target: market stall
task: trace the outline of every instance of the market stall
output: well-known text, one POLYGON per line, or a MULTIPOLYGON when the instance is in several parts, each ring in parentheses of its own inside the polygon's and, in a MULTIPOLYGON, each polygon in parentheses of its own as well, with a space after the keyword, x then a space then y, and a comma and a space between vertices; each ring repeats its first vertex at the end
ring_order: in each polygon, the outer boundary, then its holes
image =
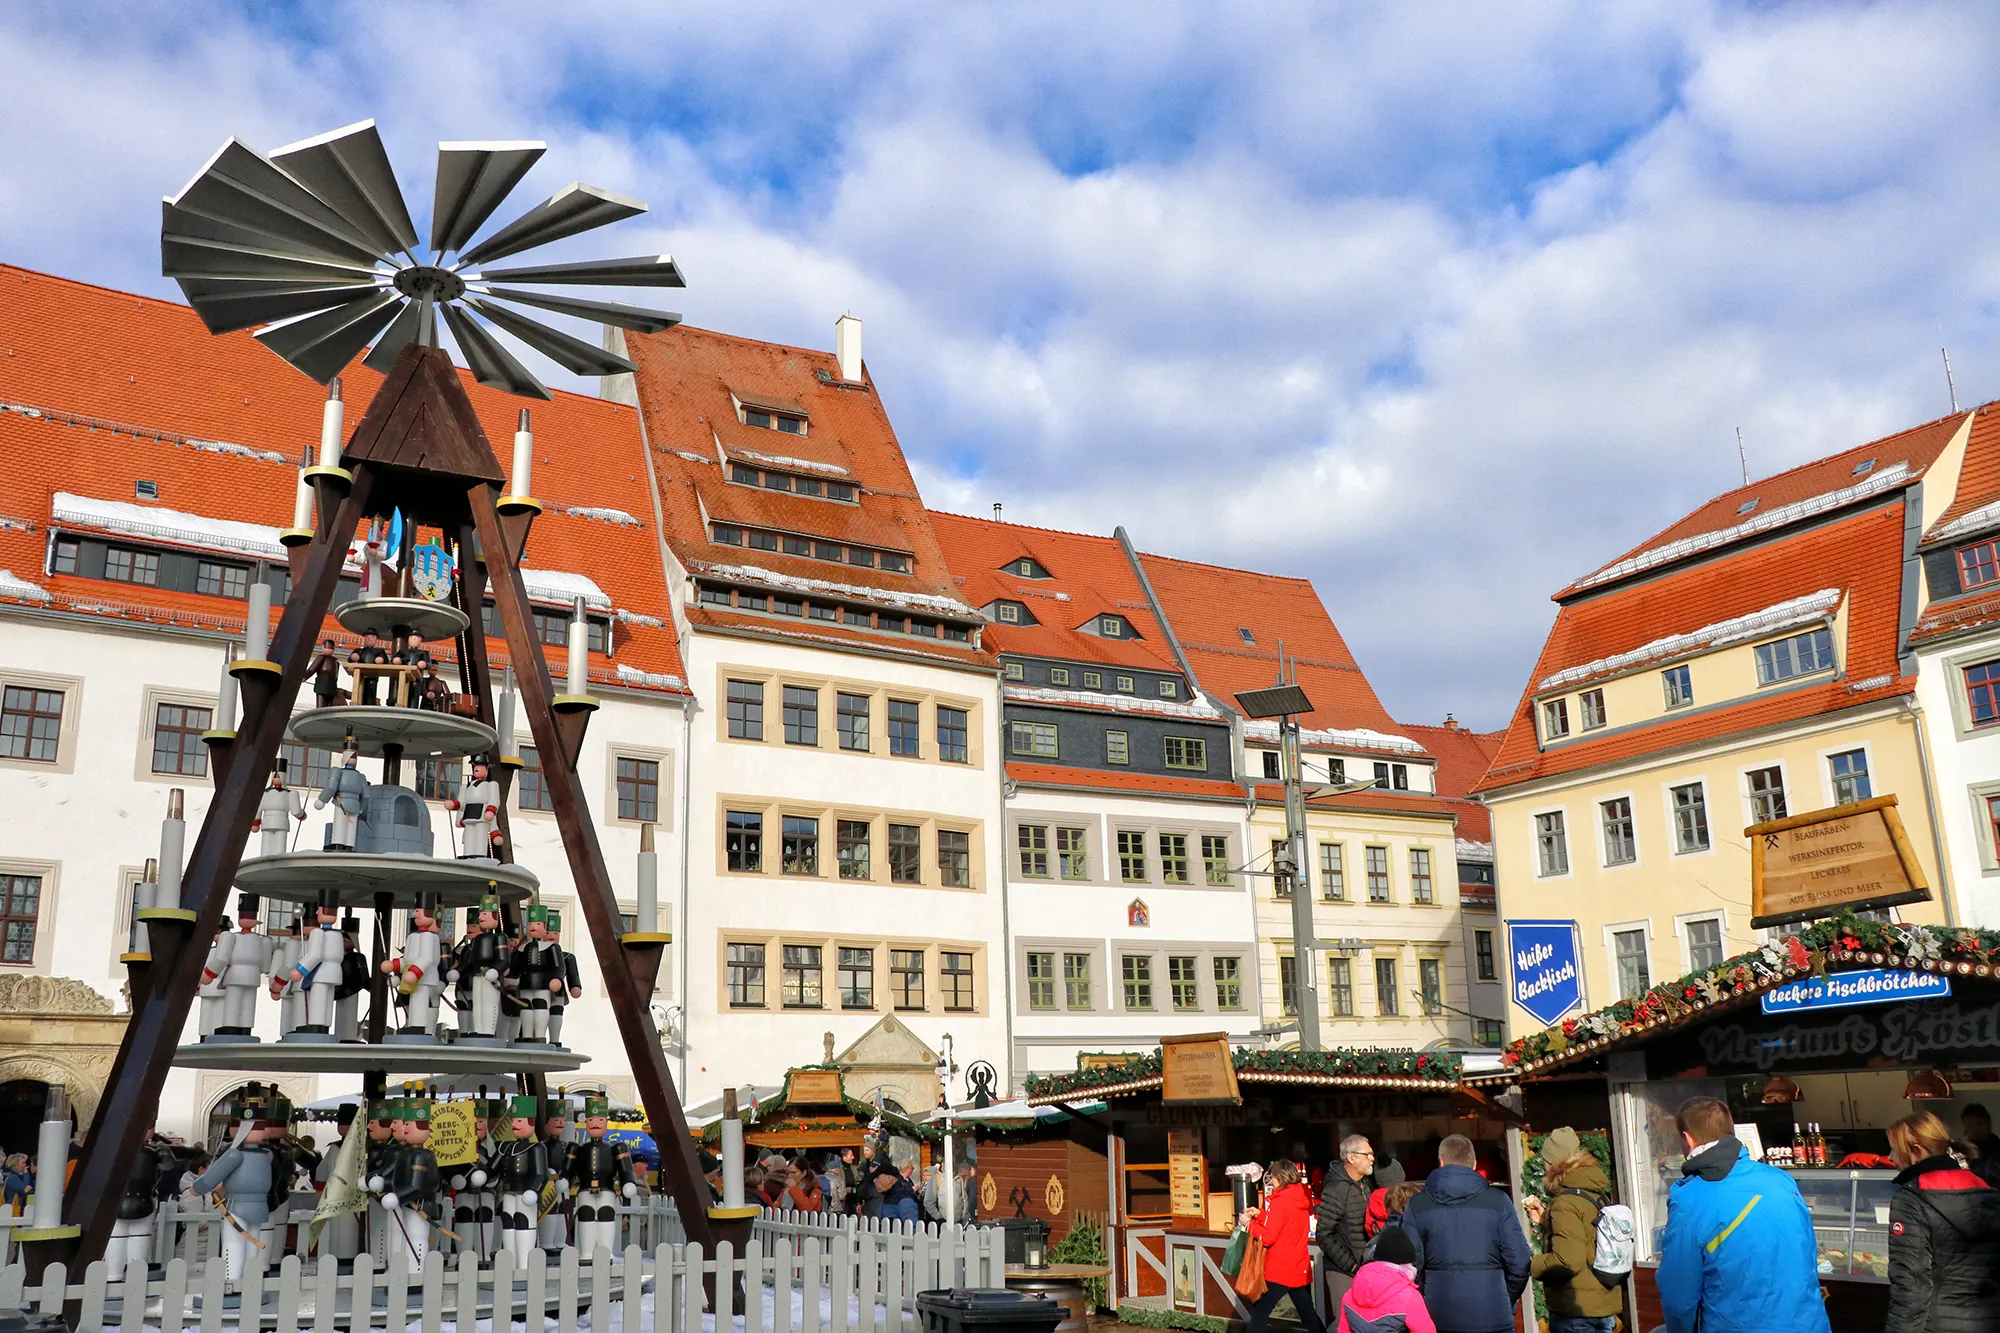
MULTIPOLYGON (((941 1131, 846 1093, 840 1068, 829 1066, 806 1066, 788 1070, 782 1088, 773 1096, 752 1098, 743 1112, 745 1142, 752 1148, 792 1151, 801 1150, 836 1153, 845 1148, 862 1149, 874 1126, 888 1136, 891 1157, 905 1156, 927 1166, 929 1154, 918 1147, 938 1139, 941 1131)), ((719 1117, 702 1128, 700 1138, 711 1147, 720 1142, 721 1124, 719 1117)))

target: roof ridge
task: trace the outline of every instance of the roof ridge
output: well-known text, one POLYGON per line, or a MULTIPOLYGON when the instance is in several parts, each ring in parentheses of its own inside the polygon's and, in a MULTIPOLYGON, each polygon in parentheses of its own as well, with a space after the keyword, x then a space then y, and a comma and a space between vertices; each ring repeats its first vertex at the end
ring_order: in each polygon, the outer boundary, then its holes
POLYGON ((641 338, 656 338, 677 332, 693 333, 741 344, 801 353, 832 362, 838 360, 835 351, 775 341, 743 334, 737 334, 683 322, 657 333, 641 334, 641 338))
POLYGON ((1318 593, 1309 577, 1273 573, 1266 571, 1166 555, 1151 552, 1139 551, 1140 556, 1198 569, 1212 570, 1220 573, 1245 574, 1269 580, 1301 584, 1318 593))
POLYGON ((1039 532, 1115 544, 1115 537, 1107 534, 1096 534, 1032 524, 1019 523, 1008 520, 959 513, 949 510, 937 509, 926 506, 926 514, 965 521, 994 527, 1019 529, 1032 532, 1039 532))

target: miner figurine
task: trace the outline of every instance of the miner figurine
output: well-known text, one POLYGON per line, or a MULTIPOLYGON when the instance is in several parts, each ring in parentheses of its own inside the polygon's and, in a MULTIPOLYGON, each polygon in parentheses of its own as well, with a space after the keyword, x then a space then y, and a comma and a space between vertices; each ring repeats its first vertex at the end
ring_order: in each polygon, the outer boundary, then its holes
MULTIPOLYGON (((362 644, 348 654, 349 664, 376 665, 388 663, 389 655, 380 644, 377 636, 372 630, 363 633, 362 644)), ((379 704, 378 693, 382 683, 382 672, 351 672, 356 680, 358 698, 354 701, 366 705, 379 704)))
POLYGON ((269 987, 271 997, 279 1002, 279 1028, 281 1039, 288 1037, 304 1020, 304 996, 297 981, 297 965, 303 949, 303 922, 296 910, 283 935, 275 937, 269 987))
MULTIPOLYGON (((325 1218, 320 1234, 319 1253, 350 1262, 359 1255, 362 1218, 354 1213, 341 1213, 325 1218)), ((323 1195, 332 1178, 349 1135, 366 1133, 355 1124, 361 1108, 354 1102, 343 1102, 338 1109, 335 1120, 340 1135, 324 1153, 314 1173, 314 1180, 323 1195)), ((369 1173, 364 1163, 361 1174, 364 1181, 369 1173)))
POLYGON ((314 801, 314 808, 323 808, 332 803, 333 810, 324 845, 325 850, 354 851, 357 827, 364 811, 368 781, 357 769, 359 750, 351 746, 344 753, 342 766, 333 770, 327 782, 314 801))
POLYGON ((454 1194, 454 1227, 459 1237, 459 1249, 475 1249, 482 1262, 493 1257, 495 1241, 494 1146, 490 1139, 493 1121, 493 1105, 481 1087, 479 1096, 473 1103, 476 1157, 473 1162, 460 1166, 450 1183, 454 1194))
MULTIPOLYGON (((337 996, 343 977, 343 966, 348 944, 340 928, 337 890, 321 889, 314 925, 301 942, 287 983, 302 994, 303 1020, 288 1033, 331 1041, 337 996)), ((272 985, 275 990, 280 979, 274 975, 272 985)))
POLYGON ((473 1036, 497 1039, 500 1015, 501 981, 503 973, 510 965, 500 927, 500 906, 497 898, 489 894, 478 906, 477 932, 468 931, 465 967, 469 974, 470 1015, 461 1015, 461 1030, 473 1036))
POLYGON ((471 779, 463 785, 458 796, 445 802, 448 810, 458 812, 456 822, 462 831, 462 848, 458 859, 495 859, 495 846, 503 839, 496 826, 501 797, 499 786, 491 777, 489 757, 480 753, 470 759, 471 779))
POLYGON ((548 914, 547 930, 548 938, 558 951, 561 961, 560 986, 552 992, 550 1003, 549 1038, 552 1044, 561 1045, 563 1019, 567 1004, 580 993, 580 981, 576 957, 572 952, 562 949, 560 940, 562 925, 560 912, 551 908, 548 914))
MULTIPOLYGON (((566 1141, 567 1127, 568 1095, 559 1087, 555 1094, 547 1099, 543 1111, 543 1139, 558 1196, 566 1198, 570 1190, 569 1183, 558 1166, 566 1161, 569 1145, 566 1141)), ((547 1209, 538 1225, 538 1242, 543 1249, 555 1252, 561 1251, 568 1243, 568 1227, 564 1203, 558 1201, 547 1209)))
POLYGON ((211 1036, 254 1040, 256 994, 271 966, 274 940, 259 931, 260 900, 256 895, 240 892, 237 911, 238 931, 220 933, 201 977, 202 986, 220 985, 223 990, 220 1019, 211 1036))
POLYGON ((369 991, 370 969, 359 939, 361 920, 352 916, 344 918, 341 924, 343 943, 339 982, 335 992, 334 1036, 342 1043, 358 1042, 362 1039, 359 1021, 360 998, 369 991))
POLYGON ((277 1118, 273 1095, 254 1083, 238 1092, 227 1106, 238 1124, 230 1144, 191 1185, 196 1196, 220 1191, 223 1211, 222 1252, 226 1279, 239 1280, 252 1262, 261 1269, 265 1257, 263 1233, 270 1220, 270 1199, 276 1170, 270 1143, 285 1133, 285 1120, 277 1118))
POLYGON ((472 973, 469 962, 473 942, 479 935, 480 908, 474 905, 466 910, 463 930, 452 946, 448 965, 447 978, 453 989, 452 1007, 458 1016, 457 1029, 461 1038, 475 1035, 472 1026, 473 1005, 471 989, 472 973))
POLYGON ((260 834, 259 856, 283 855, 290 850, 294 822, 304 822, 306 812, 303 793, 286 785, 287 760, 280 756, 259 804, 259 812, 251 830, 260 834))
POLYGON ((387 1216, 387 1235, 392 1269, 400 1256, 409 1274, 419 1272, 429 1251, 432 1222, 442 1183, 436 1158, 427 1146, 430 1135, 430 1101, 415 1096, 402 1099, 395 1110, 395 1134, 398 1146, 389 1160, 388 1171, 370 1178, 367 1188, 378 1197, 387 1216))
POLYGON ((381 971, 399 977, 397 992, 406 1006, 406 1019, 398 1036, 405 1040, 434 1040, 438 1001, 445 983, 442 967, 442 944, 438 931, 436 894, 420 894, 399 958, 383 961, 381 971))
POLYGON ((500 1224, 502 1241, 518 1267, 524 1268, 536 1243, 541 1221, 541 1194, 551 1175, 548 1147, 538 1138, 536 1122, 538 1099, 532 1094, 516 1094, 510 1101, 512 1140, 495 1146, 494 1173, 500 1193, 500 1224))
MULTIPOLYGON (((389 1172, 395 1152, 400 1146, 395 1137, 394 1102, 378 1100, 368 1103, 367 1144, 362 1177, 363 1184, 389 1172)), ((367 1211, 367 1239, 371 1256, 378 1270, 386 1265, 387 1253, 388 1218, 379 1199, 371 1191, 367 1211)))
POLYGON ((631 1157, 623 1144, 607 1140, 609 1101, 604 1094, 587 1094, 584 1109, 585 1138, 570 1147, 564 1172, 574 1204, 575 1243, 583 1258, 593 1258, 600 1249, 616 1254, 618 1247, 617 1205, 621 1196, 628 1200, 637 1196, 638 1188, 631 1157))
POLYGON ((154 1236, 160 1170, 163 1164, 162 1153, 148 1142, 137 1148, 117 1210, 117 1218, 104 1255, 109 1280, 116 1281, 126 1277, 143 1282, 147 1276, 154 1236))
POLYGON ((548 1036, 549 1006, 552 998, 562 988, 560 953, 547 937, 548 908, 534 903, 527 910, 527 937, 514 952, 509 969, 509 979, 516 993, 521 1010, 521 1022, 518 1040, 525 1042, 547 1042, 548 1036))

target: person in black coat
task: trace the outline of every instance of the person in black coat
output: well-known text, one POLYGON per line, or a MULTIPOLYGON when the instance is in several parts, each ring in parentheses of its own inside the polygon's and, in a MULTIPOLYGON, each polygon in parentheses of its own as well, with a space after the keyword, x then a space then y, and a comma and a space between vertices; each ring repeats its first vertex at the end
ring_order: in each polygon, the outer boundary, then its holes
POLYGON ((1927 1112, 1902 1118, 1887 1130, 1894 1159, 1901 1168, 1890 1207, 1890 1303, 1885 1327, 1899 1333, 1989 1333, 2000 1326, 2000 1192, 1949 1154, 1949 1131, 1937 1117, 1927 1112))
POLYGON ((1336 1309, 1363 1263, 1366 1247, 1365 1220, 1374 1183, 1374 1151, 1366 1137, 1356 1134, 1341 1140, 1338 1158, 1327 1171, 1320 1199, 1313 1213, 1316 1220, 1315 1240, 1322 1252, 1332 1308, 1336 1309))
POLYGON ((1476 1152, 1468 1138, 1454 1133, 1439 1143, 1439 1167, 1405 1209, 1403 1226, 1418 1246, 1418 1282, 1439 1333, 1511 1333, 1515 1326, 1514 1310, 1529 1282, 1532 1251, 1508 1195, 1491 1187, 1475 1170, 1476 1152))

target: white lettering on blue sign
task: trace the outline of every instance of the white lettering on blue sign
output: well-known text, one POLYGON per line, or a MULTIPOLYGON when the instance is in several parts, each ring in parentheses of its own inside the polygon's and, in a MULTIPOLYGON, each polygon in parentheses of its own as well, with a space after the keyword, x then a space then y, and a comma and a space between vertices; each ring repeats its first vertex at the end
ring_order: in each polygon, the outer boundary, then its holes
POLYGON ((1511 974, 1510 983, 1513 1002, 1544 1025, 1551 1025, 1583 1005, 1583 991, 1574 920, 1508 921, 1511 974))
POLYGON ((1769 1015, 1859 1005, 1888 1003, 1901 1000, 1941 998, 1952 994, 1950 979, 1938 974, 1903 970, 1873 969, 1800 979, 1765 992, 1761 999, 1762 1010, 1769 1015))

